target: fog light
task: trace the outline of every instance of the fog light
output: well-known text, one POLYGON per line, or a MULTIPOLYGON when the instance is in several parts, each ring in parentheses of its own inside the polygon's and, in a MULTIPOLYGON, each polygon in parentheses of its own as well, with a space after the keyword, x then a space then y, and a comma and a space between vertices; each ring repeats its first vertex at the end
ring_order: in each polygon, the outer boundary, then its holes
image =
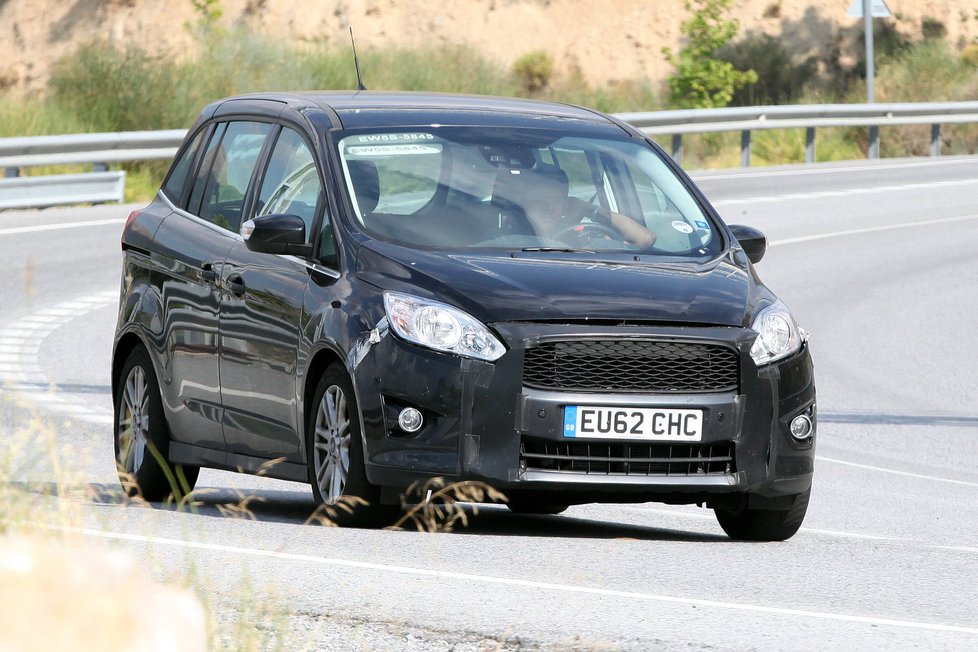
POLYGON ((808 439, 812 435, 813 428, 811 419, 807 415, 803 414, 794 418, 790 424, 790 430, 791 434, 796 440, 803 441, 808 439))
POLYGON ((410 433, 417 432, 421 427, 423 423, 423 417, 419 410, 412 407, 407 407, 400 411, 398 418, 398 424, 401 429, 410 433))

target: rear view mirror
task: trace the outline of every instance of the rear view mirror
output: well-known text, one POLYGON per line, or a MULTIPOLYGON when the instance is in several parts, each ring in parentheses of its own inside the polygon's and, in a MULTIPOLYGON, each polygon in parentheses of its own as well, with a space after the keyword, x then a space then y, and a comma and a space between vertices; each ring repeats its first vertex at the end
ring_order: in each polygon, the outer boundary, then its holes
POLYGON ((242 225, 240 232, 249 250, 262 253, 294 255, 304 257, 309 256, 312 252, 312 246, 306 242, 305 222, 298 216, 283 214, 281 215, 267 215, 248 220, 242 225))
POLYGON ((766 236, 759 230, 750 226, 740 225, 730 225, 729 227, 734 236, 738 241, 752 263, 756 264, 760 262, 766 253, 767 241, 766 236))

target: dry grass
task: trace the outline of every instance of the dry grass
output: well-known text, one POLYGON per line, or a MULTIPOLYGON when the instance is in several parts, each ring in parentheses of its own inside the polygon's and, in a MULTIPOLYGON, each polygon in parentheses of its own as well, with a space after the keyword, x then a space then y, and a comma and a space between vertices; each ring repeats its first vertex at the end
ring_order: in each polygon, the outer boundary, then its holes
POLYGON ((482 482, 470 481, 448 483, 442 478, 433 478, 423 483, 416 483, 408 489, 407 495, 424 497, 419 503, 411 505, 405 504, 405 513, 389 529, 401 529, 409 524, 420 532, 451 532, 456 526, 467 527, 469 523, 469 515, 463 504, 471 504, 472 515, 478 515, 478 503, 497 502, 507 503, 506 495, 482 482))
MULTIPOLYGON (((192 556, 178 566, 132 545, 91 535, 91 530, 126 531, 120 524, 142 522, 141 510, 162 510, 204 515, 208 503, 225 519, 255 520, 259 496, 238 492, 234 499, 216 504, 208 499, 209 489, 191 491, 178 471, 169 474, 175 497, 164 503, 150 504, 139 495, 131 477, 120 473, 121 487, 114 490, 90 481, 91 462, 82 449, 69 443, 76 440, 75 426, 36 408, 12 391, 0 392, 0 538, 0 601, 11 607, 0 611, 0 649, 154 650, 165 649, 279 650, 309 649, 312 632, 291 627, 295 614, 287 599, 268 586, 253 582, 243 561, 238 579, 204 573, 192 556), (20 572, 29 557, 36 572, 20 572), (52 623, 41 632, 36 626, 37 622, 52 623), (153 626, 162 626, 157 636, 153 626)), ((479 507, 475 503, 507 501, 503 494, 480 482, 450 483, 440 478, 413 487, 406 495, 422 498, 417 503, 404 506, 404 515, 388 529, 412 529, 423 532, 447 532, 468 526, 479 507)), ((351 511, 364 503, 354 498, 315 511, 305 522, 330 526, 338 510, 351 511)), ((258 473, 263 474, 281 460, 272 460, 258 473)))

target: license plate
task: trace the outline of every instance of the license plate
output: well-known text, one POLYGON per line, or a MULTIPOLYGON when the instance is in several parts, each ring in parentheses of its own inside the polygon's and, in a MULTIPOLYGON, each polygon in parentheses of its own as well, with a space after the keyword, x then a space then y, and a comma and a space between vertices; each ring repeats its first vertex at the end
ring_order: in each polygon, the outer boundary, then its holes
POLYGON ((566 406, 564 412, 564 437, 654 441, 697 442, 702 441, 703 423, 703 414, 702 410, 650 408, 626 408, 595 406, 566 406))

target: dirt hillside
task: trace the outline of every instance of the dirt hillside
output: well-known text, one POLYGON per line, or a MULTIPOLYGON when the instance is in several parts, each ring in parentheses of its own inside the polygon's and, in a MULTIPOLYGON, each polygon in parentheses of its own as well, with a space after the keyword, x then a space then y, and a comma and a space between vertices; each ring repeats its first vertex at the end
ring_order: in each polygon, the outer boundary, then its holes
MULTIPOLYGON (((386 0, 219 0, 224 25, 245 24, 260 32, 306 41, 326 41, 346 46, 348 26, 353 25, 361 49, 386 45, 421 46, 436 43, 466 43, 507 67, 525 52, 544 48, 554 56, 560 73, 576 68, 592 83, 646 78, 658 82, 671 72, 661 53, 661 47, 677 48, 680 43, 680 25, 686 14, 681 0, 386 0)), ((175 57, 194 46, 185 25, 197 17, 189 0, 0 0, 0 88, 16 93, 43 87, 52 61, 69 54, 82 41, 102 37, 122 44, 139 44, 158 52, 172 52, 175 57)), ((853 38, 861 28, 861 21, 846 14, 852 0, 734 0, 731 16, 739 20, 743 29, 784 35, 809 54, 822 54, 837 46, 844 52, 856 50, 853 38)), ((978 7, 973 0, 886 0, 895 17, 887 19, 908 35, 920 37, 923 21, 930 19, 943 23, 949 43, 959 48, 978 38, 978 7)))

